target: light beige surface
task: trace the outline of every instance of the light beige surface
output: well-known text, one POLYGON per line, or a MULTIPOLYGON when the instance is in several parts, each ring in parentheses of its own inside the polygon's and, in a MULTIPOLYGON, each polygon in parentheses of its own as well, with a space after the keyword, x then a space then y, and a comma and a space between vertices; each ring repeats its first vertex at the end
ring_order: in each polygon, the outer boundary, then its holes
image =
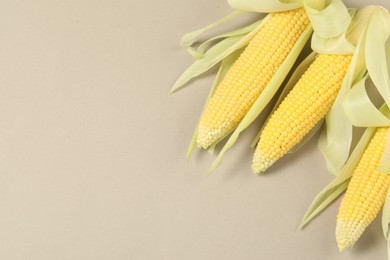
MULTIPOLYGON (((332 205, 304 231, 297 230, 298 222, 313 198, 331 179, 314 140, 299 152, 284 159, 263 176, 252 176, 250 169, 252 151, 247 147, 258 129, 253 126, 227 156, 223 165, 211 177, 205 174, 213 158, 197 152, 188 164, 185 159, 185 151, 212 80, 211 75, 197 81, 190 87, 172 96, 166 95, 170 86, 192 59, 178 46, 180 35, 208 23, 230 11, 224 0, 207 0, 131 1, 119 0, 15 1, 5 0, 0 3, 0 207, 0 259, 258 259, 386 259, 386 245, 378 220, 370 226, 354 249, 340 254, 337 249, 334 233, 338 202, 332 205)), ((390 7, 388 0, 372 1, 390 7)), ((361 6, 366 1, 349 1, 361 6)))

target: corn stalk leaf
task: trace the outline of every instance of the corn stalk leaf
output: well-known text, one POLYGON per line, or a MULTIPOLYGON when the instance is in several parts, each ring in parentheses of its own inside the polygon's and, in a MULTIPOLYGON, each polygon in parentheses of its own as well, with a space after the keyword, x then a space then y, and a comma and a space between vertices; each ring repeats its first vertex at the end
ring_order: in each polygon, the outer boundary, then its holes
POLYGON ((247 45, 250 40, 270 17, 273 15, 270 14, 260 21, 253 23, 251 28, 255 28, 248 32, 248 27, 244 27, 242 34, 237 34, 230 36, 211 47, 207 52, 203 54, 203 57, 195 61, 191 66, 187 68, 174 84, 170 91, 170 94, 174 92, 185 85, 189 81, 207 71, 222 60, 224 58, 235 51, 247 45))
MULTIPOLYGON (((234 52, 222 60, 220 67, 217 74, 210 91, 206 100, 204 108, 205 107, 206 107, 210 99, 214 93, 216 88, 232 65, 239 56, 241 53, 243 49, 239 49, 234 52)), ((192 137, 190 144, 187 150, 187 159, 188 161, 193 151, 196 146, 196 142, 198 133, 198 126, 197 126, 192 137)))
POLYGON ((347 187, 350 179, 361 157, 375 132, 375 128, 367 128, 348 160, 342 169, 339 175, 330 183, 317 195, 307 211, 304 215, 299 225, 300 228, 302 228, 306 225, 323 210, 337 198, 342 194, 347 187))
POLYGON ((234 131, 231 136, 218 155, 211 168, 209 172, 210 173, 217 168, 222 161, 225 153, 232 147, 238 138, 241 132, 245 130, 257 117, 263 110, 275 94, 290 70, 311 34, 312 32, 312 27, 308 26, 306 30, 302 34, 298 40, 287 57, 263 91, 252 106, 246 115, 234 131))
POLYGON ((302 0, 228 0, 228 4, 233 8, 237 10, 255 12, 266 13, 283 11, 292 10, 298 8, 302 5, 302 0))

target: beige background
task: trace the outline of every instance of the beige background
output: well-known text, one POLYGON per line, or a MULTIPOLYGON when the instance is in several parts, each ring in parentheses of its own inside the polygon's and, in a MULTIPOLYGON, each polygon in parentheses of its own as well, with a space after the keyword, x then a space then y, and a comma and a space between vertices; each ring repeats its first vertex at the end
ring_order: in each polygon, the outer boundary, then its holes
MULTIPOLYGON (((302 232, 297 229, 297 224, 313 198, 332 178, 328 173, 314 140, 296 154, 288 156, 262 176, 252 176, 250 169, 252 151, 247 147, 259 127, 254 125, 227 156, 223 165, 210 177, 206 173, 214 157, 197 152, 188 164, 185 159, 185 151, 212 80, 211 75, 198 80, 190 87, 172 96, 167 95, 169 87, 192 60, 178 45, 181 34, 207 24, 231 11, 224 0, 114 1, 105 0, 27 1, 3 0, 0 5, 0 218, 0 259, 311 259, 386 259, 386 245, 378 219, 369 227, 354 249, 340 254, 337 249, 334 236, 338 200, 302 232)), ((390 6, 388 0, 351 1, 357 6, 370 2, 390 6)))

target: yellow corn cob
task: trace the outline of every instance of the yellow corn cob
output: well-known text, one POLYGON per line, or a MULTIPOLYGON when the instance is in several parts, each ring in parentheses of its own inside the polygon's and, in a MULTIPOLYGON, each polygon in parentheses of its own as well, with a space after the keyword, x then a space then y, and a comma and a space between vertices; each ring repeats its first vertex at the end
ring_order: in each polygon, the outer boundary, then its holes
POLYGON ((198 135, 197 140, 198 146, 206 149, 211 145, 225 136, 236 127, 246 114, 257 98, 270 81, 293 47, 295 43, 307 27, 309 23, 308 17, 303 8, 290 11, 275 13, 271 17, 263 26, 250 42, 238 59, 233 65, 219 85, 202 114, 198 128, 198 135))
POLYGON ((375 134, 367 147, 360 160, 358 165, 353 174, 345 195, 341 203, 337 217, 336 232, 336 238, 340 252, 346 248, 353 246, 365 229, 374 219, 384 203, 390 182, 390 175, 382 173, 376 170, 378 164, 383 153, 388 131, 387 127, 377 129, 375 134))
POLYGON ((252 169, 254 173, 258 173, 263 172, 275 162, 283 156, 292 148, 299 143, 308 132, 324 117, 331 107, 337 95, 349 66, 353 55, 319 54, 315 60, 275 111, 272 115, 262 131, 258 145, 253 158, 252 169))

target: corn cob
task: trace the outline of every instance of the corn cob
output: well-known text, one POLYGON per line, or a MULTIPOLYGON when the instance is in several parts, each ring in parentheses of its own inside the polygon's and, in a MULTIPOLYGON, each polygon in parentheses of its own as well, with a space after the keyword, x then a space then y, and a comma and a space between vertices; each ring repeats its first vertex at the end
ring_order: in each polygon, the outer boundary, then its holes
POLYGON ((281 12, 273 14, 270 18, 253 38, 238 59, 233 65, 219 85, 202 114, 199 124, 197 142, 198 146, 206 149, 224 137, 236 127, 246 114, 257 98, 270 81, 293 47, 295 43, 310 23, 308 17, 303 7, 292 11, 281 12))
POLYGON ((376 170, 384 149, 384 148, 389 127, 377 128, 375 134, 363 154, 353 174, 345 195, 341 203, 338 214, 336 228, 336 238, 338 246, 341 251, 348 247, 353 246, 369 224, 373 221, 384 203, 390 182, 390 175, 382 173, 376 170))
POLYGON ((302 140, 305 135, 324 117, 331 107, 336 97, 341 86, 351 60, 352 55, 319 54, 315 60, 275 111, 272 115, 262 131, 258 145, 253 158, 252 169, 254 173, 258 173, 263 172, 302 140))

